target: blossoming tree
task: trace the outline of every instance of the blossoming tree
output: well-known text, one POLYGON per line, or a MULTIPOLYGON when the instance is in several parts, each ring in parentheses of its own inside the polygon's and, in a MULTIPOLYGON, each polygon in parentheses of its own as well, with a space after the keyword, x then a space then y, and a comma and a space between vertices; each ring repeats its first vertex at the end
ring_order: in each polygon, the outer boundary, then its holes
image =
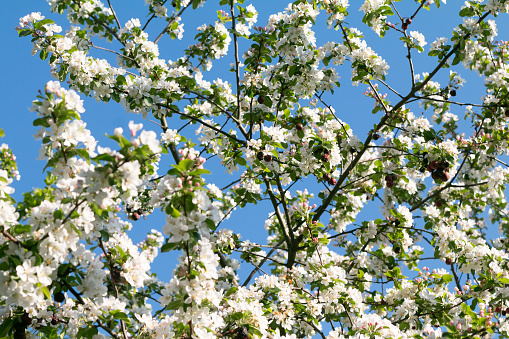
POLYGON ((160 59, 158 41, 182 38, 184 15, 203 4, 201 0, 147 0, 148 20, 143 24, 135 18, 122 25, 110 0, 48 0, 52 11, 66 15, 72 26, 62 35, 62 28, 36 12, 21 18, 17 33, 33 40, 33 53, 48 61, 55 81, 48 82, 32 104, 43 158, 47 163, 45 187, 24 193, 22 201, 13 200, 11 183, 19 177, 13 153, 5 143, 0 150, 0 337, 155 338, 413 338, 509 336, 508 206, 505 196, 509 170, 503 158, 509 147, 508 42, 495 41, 500 14, 509 11, 508 0, 466 1, 457 18, 457 28, 426 46, 426 37, 417 30, 422 12, 443 10, 445 1, 411 0, 412 10, 406 17, 392 0, 367 0, 361 4, 362 22, 349 21, 349 0, 297 0, 258 27, 256 7, 241 0, 219 0, 216 22, 201 26, 195 40, 175 62, 160 59), (99 146, 81 118, 84 109, 80 94, 159 121, 157 132, 131 122, 126 133, 118 126, 109 137, 119 145, 114 149, 99 146), (351 79, 340 80, 369 87, 365 99, 374 102, 373 116, 377 120, 369 134, 359 136, 324 98, 340 86, 338 71, 351 68, 351 79), (409 86, 385 82, 389 67, 379 52, 368 46, 356 26, 369 26, 381 38, 401 41, 409 64, 390 71, 409 73, 409 86), (223 220, 262 200, 271 202, 265 225, 268 235, 265 245, 242 238, 242 228, 226 230, 223 220), (142 243, 135 245, 126 233, 138 218, 165 212, 166 223, 151 231, 142 243), (467 103, 454 100, 464 81, 458 72, 462 67, 484 78, 485 91, 467 103), (150 271, 153 260, 172 251, 181 255, 169 281, 163 281, 150 271), (216 155, 233 182, 222 190, 215 185, 205 160, 216 155), (209 69, 222 57, 232 63, 230 77, 209 82, 209 69), (314 32, 322 16, 337 39, 318 46, 314 32), (165 22, 166 28, 152 41, 144 30, 157 19, 165 22), (428 55, 426 74, 414 73, 415 54, 428 55), (118 65, 92 55, 102 49, 117 57, 118 65), (197 131, 198 145, 186 139, 181 127, 197 131), (502 238, 487 240, 487 224, 500 230, 502 238), (364 207, 374 209, 371 221, 357 216, 364 207), (171 158, 172 168, 161 170, 158 165, 162 158, 171 158), (439 84, 436 77, 445 73, 449 81, 439 84))

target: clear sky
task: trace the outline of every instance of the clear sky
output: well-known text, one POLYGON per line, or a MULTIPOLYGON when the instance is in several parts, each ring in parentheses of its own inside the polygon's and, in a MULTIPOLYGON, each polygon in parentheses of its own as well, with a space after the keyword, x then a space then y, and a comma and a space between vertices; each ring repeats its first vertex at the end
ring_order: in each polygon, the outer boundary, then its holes
MULTIPOLYGON (((0 128, 4 129, 6 135, 0 142, 9 144, 16 154, 22 180, 12 185, 16 190, 14 197, 19 200, 22 193, 43 184, 42 170, 46 163, 37 160, 40 143, 32 137, 38 128, 32 126, 34 115, 27 110, 38 93, 51 78, 48 63, 30 54, 31 44, 29 37, 19 38, 14 28, 18 23, 19 18, 31 12, 39 12, 66 28, 66 18, 50 13, 48 5, 42 0, 2 1, 0 16, 0 32, 3 42, 0 52, 0 97, 2 104, 0 115, 0 128)), ((327 102, 336 108, 339 118, 348 123, 359 137, 363 140, 379 117, 371 114, 373 103, 364 97, 365 86, 354 87, 349 80, 351 71, 348 61, 340 72, 342 87, 332 95, 326 95, 327 102)), ((350 26, 359 28, 365 34, 369 45, 387 60, 390 66, 387 81, 402 94, 406 94, 410 88, 410 75, 406 58, 406 51, 396 32, 389 32, 383 40, 376 37, 370 28, 360 22, 361 14, 358 10, 363 1, 351 0, 350 11, 352 15, 347 21, 350 26)), ((438 12, 433 5, 430 12, 424 11, 414 21, 409 30, 417 30, 425 34, 428 44, 421 56, 414 52, 416 73, 431 71, 436 66, 436 59, 427 57, 428 45, 438 37, 450 37, 452 29, 462 21, 457 14, 463 1, 451 0, 438 12)), ((137 115, 126 114, 115 102, 105 105, 86 98, 85 103, 86 112, 81 116, 101 146, 112 146, 104 134, 112 134, 114 127, 127 128, 128 121, 143 122, 146 128, 157 130, 157 126, 137 115)), ((161 58, 174 60, 181 56, 180 51, 192 42, 196 27, 213 20, 219 1, 209 1, 206 6, 195 12, 189 11, 184 14, 183 19, 185 31, 183 41, 171 41, 168 37, 160 41, 161 58)), ((262 204, 246 210, 237 210, 225 226, 243 234, 245 239, 253 237, 256 242, 265 243, 265 234, 260 231, 269 212, 268 204, 262 204)), ((122 24, 133 17, 139 17, 143 24, 146 19, 147 8, 143 6, 143 1, 125 0, 111 0, 122 24)), ((480 78, 468 72, 460 65, 457 69, 468 82, 464 90, 458 91, 457 100, 479 103, 484 92, 480 78)), ((278 0, 256 0, 254 5, 260 14, 257 25, 264 26, 269 15, 283 9, 287 2, 278 0)), ((133 234, 137 243, 152 227, 162 231, 165 218, 160 215, 136 222, 133 234)), ((227 65, 234 61, 230 55, 207 75, 209 81, 222 76, 233 84, 233 74, 227 74, 227 65)), ((220 188, 230 180, 212 160, 205 166, 212 169, 214 175, 206 177, 207 182, 215 182, 220 188)), ((326 29, 323 23, 317 27, 318 45, 333 40, 340 41, 340 32, 326 29)), ((403 16, 410 16, 417 6, 414 1, 407 0, 395 3, 403 16)), ((153 270, 162 274, 163 280, 169 277, 171 271, 166 262, 157 262, 153 270)), ((361 213, 361 219, 381 217, 376 206, 361 213)), ((505 40, 509 31, 507 15, 502 15, 503 24, 499 26, 499 34, 505 34, 505 40)), ((155 37, 163 27, 163 23, 156 23, 147 30, 151 37, 155 37)), ((444 80, 450 72, 446 69, 441 71, 438 78, 444 80)), ((417 116, 422 111, 416 106, 414 112, 417 116)), ((168 166, 167 161, 161 169, 162 174, 168 166)), ((93 56, 108 57, 104 54, 98 53, 93 56)), ((326 17, 321 13, 319 20, 326 17)), ((104 41, 101 46, 108 45, 104 41)), ((456 110, 456 115, 462 111, 456 110)))

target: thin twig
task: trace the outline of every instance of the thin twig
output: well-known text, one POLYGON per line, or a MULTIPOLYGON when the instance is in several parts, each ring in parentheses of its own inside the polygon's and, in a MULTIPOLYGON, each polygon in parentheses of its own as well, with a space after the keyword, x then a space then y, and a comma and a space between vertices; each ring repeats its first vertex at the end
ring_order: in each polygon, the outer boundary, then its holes
POLYGON ((169 109, 172 113, 175 113, 197 122, 217 132, 218 133, 222 134, 231 139, 241 144, 245 145, 247 144, 245 141, 238 139, 232 135, 217 128, 203 121, 198 118, 188 114, 179 111, 166 104, 158 103, 155 105, 165 108, 169 109))
MULTIPOLYGON (((164 34, 168 29, 175 21, 178 17, 180 17, 187 8, 193 4, 193 1, 190 1, 188 5, 182 8, 178 14, 169 21, 167 25, 154 41, 154 43, 156 43, 157 44, 164 34)), ((149 20, 146 24, 145 26, 148 25, 149 20)))
POLYGON ((237 117, 239 120, 241 115, 240 98, 240 83, 239 66, 238 47, 236 27, 236 23, 234 11, 234 0, 230 0, 230 10, 232 21, 232 30, 234 46, 235 69, 236 82, 237 92, 237 117))
POLYGON ((120 23, 116 14, 110 2, 110 0, 107 0, 109 6, 112 12, 118 27, 120 30, 121 26, 120 23))

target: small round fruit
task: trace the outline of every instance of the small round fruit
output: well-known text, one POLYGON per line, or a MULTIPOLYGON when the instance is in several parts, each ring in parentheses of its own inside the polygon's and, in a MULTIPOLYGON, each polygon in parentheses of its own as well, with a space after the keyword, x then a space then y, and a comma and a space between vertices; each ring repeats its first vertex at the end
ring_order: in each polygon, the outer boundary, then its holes
POLYGON ((260 104, 264 104, 265 102, 265 97, 263 95, 259 95, 257 99, 257 102, 260 104))
POLYGON ((115 269, 111 273, 111 279, 114 284, 117 284, 121 282, 121 275, 119 271, 115 269))
POLYGON ((444 181, 442 182, 447 182, 449 180, 450 176, 448 172, 442 172, 440 175, 440 180, 444 181))
POLYGON ((302 131, 304 128, 302 124, 298 123, 297 125, 296 123, 296 128, 298 131, 302 131))
POLYGON ((439 167, 444 170, 448 169, 450 165, 449 164, 447 161, 443 160, 442 162, 441 160, 439 167))
POLYGON ((64 293, 60 292, 56 293, 55 293, 53 297, 54 297, 54 301, 61 303, 61 302, 65 301, 65 297, 64 293))
POLYGON ((434 170, 429 163, 426 167, 427 171, 429 172, 433 172, 434 170))
POLYGON ((440 179, 440 175, 439 173, 435 171, 436 172, 433 172, 431 176, 433 180, 434 179, 435 180, 440 179))
POLYGON ((392 181, 388 181, 387 180, 386 185, 388 188, 392 188, 394 186, 394 182, 392 181))
POLYGON ((321 159, 323 162, 329 162, 330 158, 330 155, 328 154, 322 154, 321 159))
POLYGON ((234 339, 249 339, 249 332, 247 328, 248 327, 242 326, 238 328, 237 328, 235 332, 236 332, 236 337, 235 335, 234 339))
POLYGON ((385 176, 385 180, 388 182, 390 181, 394 181, 392 176, 393 175, 389 174, 385 176))
POLYGON ((440 208, 443 206, 443 201, 439 200, 435 202, 435 207, 440 208))
POLYGON ((399 254, 401 252, 401 248, 398 246, 394 246, 394 247, 393 249, 396 254, 399 254))
POLYGON ((262 153, 261 151, 257 153, 257 159, 260 161, 262 161, 264 157, 263 151, 262 153))
POLYGON ((412 23, 412 19, 411 18, 407 18, 405 22, 408 26, 409 25, 412 23))
POLYGON ((140 219, 140 215, 139 214, 135 212, 135 213, 132 214, 132 218, 135 222, 136 221, 140 219))
POLYGON ((32 320, 28 313, 25 312, 21 317, 21 320, 24 325, 28 326, 32 324, 32 320))
POLYGON ((268 154, 264 155, 264 160, 267 162, 271 162, 272 160, 272 156, 271 154, 268 154))
POLYGON ((330 174, 326 173, 324 173, 322 178, 323 178, 324 181, 329 182, 331 179, 332 178, 330 174))
POLYGON ((495 312, 497 313, 501 313, 501 307, 499 306, 497 306, 495 312))
POLYGON ((434 170, 436 170, 440 165, 439 161, 435 160, 430 163, 430 167, 434 170))
POLYGON ((447 258, 445 262, 447 265, 451 265, 453 262, 451 258, 447 258))
POLYGON ((401 27, 403 30, 407 30, 408 26, 408 24, 404 23, 403 23, 401 27))
POLYGON ((51 324, 53 325, 57 325, 59 323, 59 319, 56 317, 52 316, 51 324))
POLYGON ((329 184, 332 185, 336 185, 337 181, 335 178, 331 178, 329 181, 329 184))
POLYGON ((380 138, 380 134, 376 133, 374 135, 373 133, 373 138, 374 140, 378 140, 380 138))
POLYGON ((456 96, 457 93, 456 90, 452 89, 454 90, 452 90, 449 92, 450 96, 456 96))
POLYGON ((422 167, 418 170, 422 173, 426 172, 426 167, 422 167))

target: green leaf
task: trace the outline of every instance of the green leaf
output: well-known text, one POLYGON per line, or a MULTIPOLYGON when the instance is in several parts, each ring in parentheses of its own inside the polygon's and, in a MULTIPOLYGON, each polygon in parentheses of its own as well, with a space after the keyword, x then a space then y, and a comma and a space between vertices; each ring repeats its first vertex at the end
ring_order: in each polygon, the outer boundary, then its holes
POLYGON ((194 170, 188 174, 192 176, 197 176, 203 174, 210 174, 212 173, 208 170, 204 169, 196 169, 194 170))
POLYGON ((49 289, 45 286, 41 288, 42 291, 45 296, 48 300, 51 300, 51 295, 49 289))
POLYGON ((24 37, 30 35, 32 33, 31 29, 22 29, 18 31, 19 38, 20 37, 24 37))
POLYGON ((65 218, 63 211, 59 209, 57 209, 53 214, 53 218, 56 220, 61 219, 61 220, 65 218))
POLYGON ((108 241, 110 237, 109 233, 105 230, 101 230, 100 233, 104 242, 105 240, 106 242, 108 241))
POLYGON ((82 157, 82 158, 86 160, 87 164, 90 164, 90 156, 87 150, 85 149, 76 149, 76 153, 82 157))
POLYGON ((238 287, 232 287, 226 292, 225 297, 229 296, 235 293, 238 289, 238 287))
POLYGON ((41 118, 35 119, 33 122, 33 126, 38 126, 49 127, 49 125, 47 121, 47 117, 43 117, 41 118))
POLYGON ((399 326, 400 330, 405 331, 403 330, 408 330, 410 328, 410 324, 407 322, 401 322, 399 326))
POLYGON ((116 319, 125 321, 129 321, 129 319, 126 313, 118 311, 117 312, 113 311, 112 311, 113 318, 116 319))
MULTIPOLYGON (((175 167, 168 170, 167 174, 170 175, 179 175, 183 172, 175 167)), ((175 166, 174 164, 173 166, 175 166)))
POLYGON ((0 327, 0 336, 1 338, 10 336, 9 335, 10 331, 14 324, 14 318, 13 318, 8 317, 3 319, 1 324, 0 327))
POLYGON ((424 136, 426 142, 430 140, 434 140, 435 138, 434 131, 432 130, 428 130, 423 133, 423 137, 424 136))
POLYGON ((504 284, 509 284, 509 278, 500 278, 499 281, 504 284))
POLYGON ((165 243, 161 248, 161 252, 168 252, 176 248, 177 248, 178 244, 174 243, 165 243))
POLYGON ((95 162, 104 161, 111 162, 115 160, 116 159, 112 156, 108 154, 104 153, 105 154, 101 154, 93 158, 93 159, 95 162))
POLYGON ((127 85, 127 82, 124 76, 122 75, 118 75, 116 79, 117 81, 117 85, 127 85))
POLYGON ((42 27, 44 25, 50 24, 54 24, 54 21, 50 19, 44 19, 39 21, 34 24, 34 27, 42 27))
POLYGON ((181 213, 176 209, 172 206, 171 207, 170 216, 174 218, 176 218, 180 217, 181 213))
POLYGON ((452 62, 452 65, 456 65, 460 63, 463 58, 462 54, 460 53, 456 53, 456 54, 452 62))
POLYGON ((98 331, 96 327, 92 326, 86 326, 88 327, 83 327, 79 329, 77 334, 76 337, 79 338, 84 338, 91 339, 94 335, 98 334, 98 331))
POLYGON ((291 65, 289 72, 289 76, 291 77, 295 74, 297 67, 298 66, 293 65, 292 67, 291 65))
POLYGON ((41 60, 45 60, 47 58, 48 54, 48 52, 44 49, 42 49, 39 55, 41 60))
POLYGON ((31 225, 24 225, 18 224, 20 225, 17 225, 12 228, 14 233, 17 234, 19 234, 30 233, 31 229, 31 225))
POLYGON ((178 165, 179 168, 180 166, 183 170, 187 171, 190 171, 193 167, 195 163, 194 160, 189 159, 185 159, 181 161, 180 161, 178 165))
POLYGON ((246 166, 247 164, 247 163, 245 159, 241 157, 238 157, 234 160, 236 160, 236 163, 242 166, 246 166))
POLYGON ((215 230, 216 229, 216 225, 215 224, 211 219, 207 218, 205 221, 205 222, 211 230, 215 230))
POLYGON ((476 306, 477 306, 478 300, 479 299, 475 298, 472 300, 471 307, 470 305, 471 310, 475 310, 476 306))
POLYGON ((449 274, 446 274, 442 276, 443 281, 446 283, 448 283, 452 281, 453 280, 453 276, 449 274))
POLYGON ((461 9, 459 13, 460 16, 463 17, 471 17, 475 15, 475 11, 474 8, 470 7, 466 7, 462 9, 461 9))

